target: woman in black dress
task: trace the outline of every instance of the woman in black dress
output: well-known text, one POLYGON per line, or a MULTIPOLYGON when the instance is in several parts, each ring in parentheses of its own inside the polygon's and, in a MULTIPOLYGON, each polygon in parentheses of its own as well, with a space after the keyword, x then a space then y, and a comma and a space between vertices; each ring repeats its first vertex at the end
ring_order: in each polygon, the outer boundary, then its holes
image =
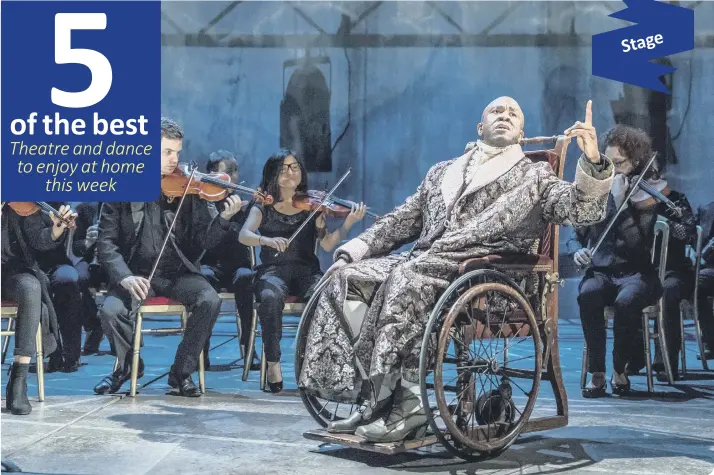
POLYGON ((268 365, 267 380, 271 392, 279 393, 283 386, 280 365, 280 342, 282 330, 282 313, 286 295, 292 295, 305 299, 309 298, 314 287, 323 275, 316 254, 316 241, 327 253, 335 248, 346 236, 351 227, 365 216, 366 207, 361 203, 355 207, 339 229, 331 233, 327 231, 323 214, 318 214, 306 225, 288 246, 288 240, 311 213, 293 207, 292 198, 296 193, 307 192, 307 171, 301 159, 291 150, 283 150, 278 154, 271 156, 264 166, 261 189, 276 199, 273 206, 254 205, 240 233, 239 242, 249 246, 261 246, 260 258, 261 262, 256 278, 255 293, 258 304, 258 316, 261 322, 263 343, 268 365))

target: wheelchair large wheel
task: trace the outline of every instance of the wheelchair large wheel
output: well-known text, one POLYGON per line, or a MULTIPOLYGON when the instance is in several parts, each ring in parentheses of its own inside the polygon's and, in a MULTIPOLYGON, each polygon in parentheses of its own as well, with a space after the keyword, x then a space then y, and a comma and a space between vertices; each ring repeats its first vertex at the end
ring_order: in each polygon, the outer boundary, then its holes
POLYGON ((329 422, 343 419, 351 415, 359 407, 355 404, 343 403, 335 402, 320 398, 299 387, 300 376, 307 343, 308 333, 312 322, 312 318, 321 294, 328 283, 329 278, 321 283, 315 290, 313 295, 307 303, 301 317, 296 337, 296 344, 294 365, 295 371, 295 378, 298 383, 298 389, 301 399, 309 413, 321 427, 327 427, 329 422))
POLYGON ((543 357, 540 331, 531 305, 521 289, 507 275, 494 270, 484 269, 471 272, 459 278, 445 291, 432 312, 425 332, 420 359, 420 379, 422 395, 431 429, 440 441, 449 451, 466 460, 481 460, 494 457, 506 450, 516 439, 533 411, 540 383, 543 357))

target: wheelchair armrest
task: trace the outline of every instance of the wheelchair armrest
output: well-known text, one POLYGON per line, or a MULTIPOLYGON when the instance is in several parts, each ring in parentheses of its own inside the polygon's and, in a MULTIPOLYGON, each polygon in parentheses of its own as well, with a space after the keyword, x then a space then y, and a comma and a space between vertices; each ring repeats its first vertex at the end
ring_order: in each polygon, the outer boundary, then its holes
POLYGON ((531 254, 516 254, 500 255, 494 254, 476 258, 472 258, 462 262, 459 267, 460 274, 479 269, 488 268, 495 268, 499 270, 510 271, 537 272, 544 272, 552 270, 553 262, 548 256, 531 254))

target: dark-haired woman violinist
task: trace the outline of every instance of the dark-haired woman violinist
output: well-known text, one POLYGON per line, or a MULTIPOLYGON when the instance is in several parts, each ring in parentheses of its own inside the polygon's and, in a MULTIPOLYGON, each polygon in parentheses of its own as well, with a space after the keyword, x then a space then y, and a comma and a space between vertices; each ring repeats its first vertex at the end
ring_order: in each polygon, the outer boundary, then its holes
POLYGON ((363 203, 355 206, 339 229, 331 233, 327 231, 324 215, 318 214, 298 233, 294 240, 288 244, 289 239, 308 217, 311 212, 298 209, 292 203, 296 193, 307 193, 308 173, 300 157, 294 151, 284 150, 268 158, 264 168, 260 188, 275 199, 274 205, 265 207, 260 204, 253 206, 240 234, 240 242, 249 246, 261 246, 260 264, 256 278, 255 291, 265 353, 268 365, 267 381, 272 393, 280 392, 283 386, 280 365, 280 342, 282 334, 282 313, 286 296, 291 295, 308 300, 313 289, 323 275, 316 253, 316 241, 327 252, 333 250, 347 235, 352 226, 364 217, 367 209, 363 203))

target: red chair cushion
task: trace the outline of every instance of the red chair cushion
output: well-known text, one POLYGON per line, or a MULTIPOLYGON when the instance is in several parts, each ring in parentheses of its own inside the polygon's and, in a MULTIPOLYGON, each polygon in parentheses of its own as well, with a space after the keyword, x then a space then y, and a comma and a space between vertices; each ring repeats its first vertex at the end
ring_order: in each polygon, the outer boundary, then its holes
POLYGON ((17 307, 17 303, 13 301, 6 300, 2 300, 4 301, 1 301, 1 306, 4 307, 17 307))
POLYGON ((144 300, 143 306, 164 305, 182 305, 181 303, 173 299, 166 297, 152 297, 144 300))
POLYGON ((284 301, 286 302, 284 303, 299 303, 300 301, 301 300, 297 297, 293 296, 287 296, 284 301))

